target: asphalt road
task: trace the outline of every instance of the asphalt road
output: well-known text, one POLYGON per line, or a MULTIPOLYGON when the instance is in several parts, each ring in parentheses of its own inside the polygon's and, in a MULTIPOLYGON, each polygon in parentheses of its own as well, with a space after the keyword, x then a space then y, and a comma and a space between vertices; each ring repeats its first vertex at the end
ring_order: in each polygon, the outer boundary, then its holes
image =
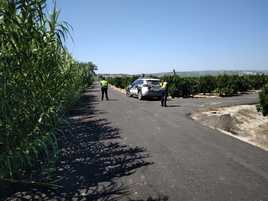
MULTIPOLYGON (((268 201, 268 153, 265 151, 239 140, 223 134, 217 131, 203 126, 189 118, 189 113, 197 109, 209 107, 256 103, 257 100, 256 95, 246 95, 228 98, 196 99, 177 99, 168 101, 168 108, 162 108, 159 101, 140 101, 134 98, 129 98, 117 91, 110 89, 109 91, 110 101, 99 101, 96 105, 96 109, 103 112, 97 114, 99 118, 107 119, 113 127, 118 128, 120 132, 122 143, 132 146, 144 147, 150 155, 148 160, 154 164, 137 169, 134 174, 119 178, 125 185, 129 187, 131 196, 137 199, 145 199, 149 196, 165 195, 169 197, 169 200, 196 201, 268 201)), ((92 96, 100 96, 97 84, 94 89, 90 92, 92 96)))

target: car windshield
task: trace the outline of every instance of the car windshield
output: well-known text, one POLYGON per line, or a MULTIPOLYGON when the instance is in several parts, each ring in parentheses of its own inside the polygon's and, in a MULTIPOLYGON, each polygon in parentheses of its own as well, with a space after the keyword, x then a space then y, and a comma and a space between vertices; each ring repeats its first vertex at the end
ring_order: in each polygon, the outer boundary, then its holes
POLYGON ((158 80, 147 80, 147 84, 150 85, 160 85, 160 81, 158 80))

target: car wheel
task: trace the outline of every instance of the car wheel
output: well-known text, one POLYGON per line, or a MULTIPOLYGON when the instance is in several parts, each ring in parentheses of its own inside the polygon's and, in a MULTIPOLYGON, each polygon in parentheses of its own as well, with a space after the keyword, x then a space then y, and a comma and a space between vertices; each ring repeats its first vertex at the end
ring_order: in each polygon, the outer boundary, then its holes
POLYGON ((130 97, 130 92, 128 91, 126 91, 126 96, 130 97))
POLYGON ((143 99, 142 92, 140 90, 138 93, 138 99, 141 100, 143 99))

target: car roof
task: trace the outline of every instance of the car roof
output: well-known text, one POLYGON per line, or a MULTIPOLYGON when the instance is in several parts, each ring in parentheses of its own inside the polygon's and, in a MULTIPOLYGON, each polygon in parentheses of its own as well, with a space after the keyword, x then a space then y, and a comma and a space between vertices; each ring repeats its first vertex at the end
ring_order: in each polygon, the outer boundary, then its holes
POLYGON ((150 80, 160 81, 160 79, 154 78, 139 78, 139 80, 147 80, 145 81, 150 80))

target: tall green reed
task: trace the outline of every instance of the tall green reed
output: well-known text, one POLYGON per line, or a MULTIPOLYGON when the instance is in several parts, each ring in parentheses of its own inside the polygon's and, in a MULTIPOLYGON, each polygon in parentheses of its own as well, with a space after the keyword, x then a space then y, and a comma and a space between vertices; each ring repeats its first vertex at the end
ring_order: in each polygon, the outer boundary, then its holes
POLYGON ((34 161, 41 158, 44 161, 48 162, 54 160, 57 155, 57 141, 54 134, 54 130, 56 127, 59 119, 59 115, 63 108, 71 102, 76 94, 88 84, 88 81, 93 74, 95 66, 91 63, 83 65, 75 61, 63 45, 66 36, 68 35, 70 27, 66 22, 58 23, 59 11, 55 9, 49 14, 45 12, 46 4, 46 0, 0 0, 0 112, 0 178, 15 178, 26 169, 34 165, 34 161))

